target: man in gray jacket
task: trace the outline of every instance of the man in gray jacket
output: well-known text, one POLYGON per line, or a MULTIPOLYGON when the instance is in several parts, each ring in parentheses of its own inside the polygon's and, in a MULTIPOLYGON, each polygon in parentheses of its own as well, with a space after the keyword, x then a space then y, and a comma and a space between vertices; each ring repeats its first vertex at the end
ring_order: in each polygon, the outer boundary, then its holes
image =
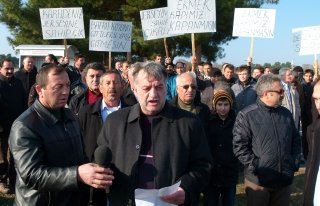
POLYGON ((238 80, 236 80, 235 84, 233 84, 231 88, 233 91, 235 95, 237 111, 238 112, 256 101, 257 97, 256 91, 255 90, 255 86, 256 82, 255 81, 250 75, 251 74, 250 67, 246 65, 240 65, 236 70, 238 76, 238 80))
POLYGON ((256 88, 258 98, 256 103, 249 106, 239 112, 237 116, 233 131, 234 137, 233 141, 235 154, 238 158, 245 168, 245 188, 248 206, 272 206, 276 205, 289 206, 290 186, 292 184, 294 173, 299 167, 299 157, 301 146, 299 134, 294 124, 294 121, 289 110, 280 106, 284 91, 280 79, 273 75, 264 75, 259 78, 256 88))
POLYGON ((112 175, 112 171, 92 163, 86 163, 87 161, 82 140, 80 127, 74 114, 68 109, 64 108, 67 102, 70 88, 70 82, 67 73, 64 68, 54 65, 50 65, 41 69, 37 77, 37 84, 36 88, 39 98, 32 106, 16 119, 12 126, 9 138, 9 145, 14 158, 17 173, 15 205, 57 205, 62 206, 77 205, 87 205, 86 198, 87 185, 97 188, 105 188, 111 184, 112 175))
POLYGON ((211 167, 211 160, 210 153, 204 131, 200 121, 194 114, 174 107, 167 103, 165 98, 166 90, 166 71, 162 65, 155 63, 151 63, 135 68, 133 72, 134 86, 134 93, 138 100, 139 104, 111 113, 107 119, 98 138, 98 145, 105 145, 110 148, 113 158, 111 164, 111 168, 114 172, 114 180, 110 190, 109 199, 112 205, 134 205, 134 191, 136 188, 147 189, 160 189, 181 181, 179 189, 171 194, 161 197, 162 201, 176 205, 198 205, 198 198, 199 194, 208 181, 211 167))

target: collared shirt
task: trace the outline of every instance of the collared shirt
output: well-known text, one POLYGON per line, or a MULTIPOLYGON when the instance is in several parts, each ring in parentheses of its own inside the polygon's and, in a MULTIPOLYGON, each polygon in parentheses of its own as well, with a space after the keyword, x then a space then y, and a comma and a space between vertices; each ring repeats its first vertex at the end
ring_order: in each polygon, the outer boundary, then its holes
POLYGON ((314 206, 320 206, 320 166, 319 164, 319 169, 318 171, 316 183, 314 195, 314 198, 313 203, 314 201, 314 206))
POLYGON ((115 107, 108 107, 103 99, 102 98, 101 111, 101 116, 104 123, 108 115, 115 111, 119 110, 121 107, 121 101, 119 101, 119 105, 115 107))
POLYGON ((288 108, 292 114, 293 112, 293 105, 291 91, 291 87, 289 83, 286 83, 282 81, 283 86, 284 90, 288 95, 289 105, 290 103, 289 107, 291 108, 288 108))

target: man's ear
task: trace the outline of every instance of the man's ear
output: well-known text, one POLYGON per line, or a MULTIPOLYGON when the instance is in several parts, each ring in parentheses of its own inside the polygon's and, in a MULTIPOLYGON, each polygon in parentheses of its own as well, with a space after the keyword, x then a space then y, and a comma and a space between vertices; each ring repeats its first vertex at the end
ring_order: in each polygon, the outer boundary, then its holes
POLYGON ((42 87, 40 85, 36 85, 35 87, 37 94, 38 92, 39 98, 42 94, 42 87))

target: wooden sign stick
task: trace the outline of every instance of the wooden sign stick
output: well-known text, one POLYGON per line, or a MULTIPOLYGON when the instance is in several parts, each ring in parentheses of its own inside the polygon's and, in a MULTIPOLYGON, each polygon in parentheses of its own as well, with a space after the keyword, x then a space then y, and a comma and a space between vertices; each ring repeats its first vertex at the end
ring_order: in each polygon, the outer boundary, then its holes
POLYGON ((315 76, 314 74, 315 78, 318 78, 318 65, 317 54, 314 54, 314 70, 315 76))
POLYGON ((195 54, 195 34, 193 33, 191 34, 192 46, 192 57, 193 57, 197 56, 195 54))
POLYGON ((68 40, 64 39, 64 57, 68 57, 67 46, 67 41, 68 40))
POLYGON ((169 51, 167 43, 166 38, 164 38, 164 44, 166 56, 166 58, 167 58, 171 57, 169 55, 169 51))
POLYGON ((254 42, 254 37, 251 37, 250 48, 250 50, 249 57, 253 58, 254 42))
POLYGON ((111 55, 111 51, 109 51, 109 56, 108 60, 109 58, 108 64, 109 62, 108 67, 110 71, 111 69, 111 61, 112 63, 111 55))

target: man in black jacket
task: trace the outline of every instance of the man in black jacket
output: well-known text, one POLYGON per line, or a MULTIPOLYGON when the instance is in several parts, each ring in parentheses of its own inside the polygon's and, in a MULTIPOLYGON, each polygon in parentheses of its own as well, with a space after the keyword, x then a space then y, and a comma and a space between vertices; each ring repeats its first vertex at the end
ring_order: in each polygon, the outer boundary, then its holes
POLYGON ((249 106, 239 112, 237 116, 233 131, 234 137, 233 142, 235 155, 236 155, 245 168, 245 188, 248 206, 272 206, 274 205, 289 206, 290 190, 290 185, 292 184, 294 173, 299 167, 299 156, 301 149, 301 144, 299 134, 294 124, 293 118, 289 110, 280 106, 284 91, 280 79, 273 75, 264 75, 259 78, 256 88, 258 99, 256 103, 249 106))
POLYGON ((309 152, 306 165, 306 176, 304 192, 304 206, 311 206, 320 204, 320 169, 319 171, 320 163, 320 140, 319 136, 320 130, 320 121, 319 117, 320 111, 320 82, 318 81, 314 87, 313 95, 312 96, 314 100, 312 103, 312 123, 308 127, 307 132, 307 136, 309 152))
POLYGON ((104 73, 100 79, 99 89, 103 97, 99 99, 99 100, 92 104, 84 106, 79 112, 78 116, 80 124, 82 128, 85 147, 87 155, 90 161, 93 159, 93 154, 96 147, 97 138, 99 134, 103 124, 106 120, 108 115, 115 111, 120 109, 126 107, 126 105, 121 99, 122 92, 123 86, 123 81, 120 75, 117 71, 108 71, 104 73))
POLYGON ((89 185, 96 188, 104 188, 111 184, 110 178, 113 178, 111 171, 92 163, 86 163, 87 159, 84 150, 81 134, 81 130, 74 114, 68 109, 64 108, 67 102, 70 88, 70 82, 67 73, 64 68, 55 65, 51 65, 41 69, 37 77, 37 84, 36 89, 39 97, 32 106, 16 119, 12 126, 9 138, 9 145, 14 158, 17 175, 15 205, 57 205, 61 206, 68 205, 86 205, 86 200, 88 188, 84 185, 89 185))
MULTIPOLYGON (((122 99, 120 98, 122 93, 123 86, 123 82, 120 74, 116 71, 108 71, 104 73, 100 79, 99 89, 102 95, 102 98, 93 104, 87 105, 80 109, 78 116, 81 127, 82 128, 83 138, 86 154, 90 161, 94 161, 94 152, 97 146, 97 139, 103 124, 106 120, 109 114, 122 108, 126 107, 126 105, 122 99)), ((94 205, 103 204, 106 198, 104 190, 92 190, 92 195, 90 201, 94 205)))
POLYGON ((14 76, 22 82, 24 91, 25 93, 25 98, 24 102, 27 107, 29 94, 31 88, 34 84, 36 81, 37 69, 34 65, 34 61, 33 58, 28 56, 23 59, 23 64, 19 69, 19 70, 15 72, 14 76))
POLYGON ((135 68, 133 72, 134 86, 134 91, 139 103, 112 113, 108 117, 98 137, 98 145, 105 145, 110 148, 112 155, 111 167, 114 172, 114 181, 110 188, 109 199, 112 205, 134 205, 135 197, 134 189, 158 189, 169 186, 181 181, 180 187, 176 191, 169 195, 165 195, 160 197, 162 201, 176 205, 198 205, 198 197, 204 186, 207 184, 211 167, 211 160, 210 153, 204 131, 199 119, 193 114, 172 106, 167 103, 165 98, 166 92, 166 71, 162 65, 155 63, 151 63, 135 68))
POLYGON ((10 131, 12 124, 17 117, 27 108, 25 102, 25 93, 21 81, 14 77, 13 73, 14 69, 13 62, 9 59, 5 59, 0 62, 0 193, 8 193, 9 189, 7 186, 7 179, 9 176, 10 186, 13 193, 14 191, 15 177, 13 158, 10 155, 10 160, 8 163, 8 139, 10 131))

